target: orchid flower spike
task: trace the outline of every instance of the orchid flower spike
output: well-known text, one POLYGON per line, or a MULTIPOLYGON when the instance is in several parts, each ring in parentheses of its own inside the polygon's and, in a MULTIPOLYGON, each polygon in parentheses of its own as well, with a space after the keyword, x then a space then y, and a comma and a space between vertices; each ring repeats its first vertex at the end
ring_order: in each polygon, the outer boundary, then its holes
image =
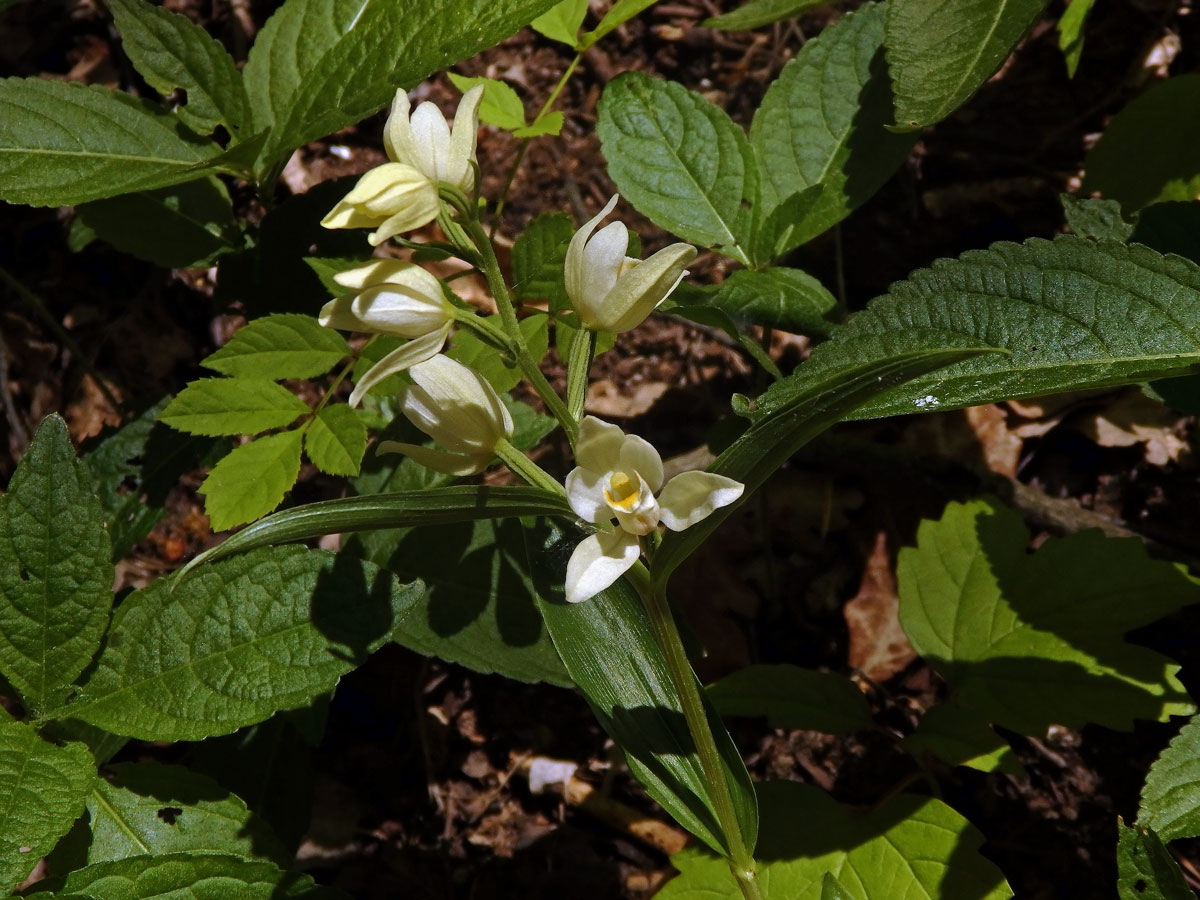
POLYGON ((367 391, 384 379, 432 357, 442 349, 454 319, 454 309, 445 296, 441 282, 426 270, 412 263, 393 259, 376 259, 336 275, 334 281, 354 292, 339 297, 325 304, 318 317, 321 325, 342 330, 393 335, 408 339, 402 346, 383 357, 359 379, 349 400, 351 406, 357 406, 367 391))
POLYGON ((651 445, 640 437, 623 434, 620 428, 588 415, 581 421, 576 450, 577 467, 566 478, 566 494, 573 511, 586 522, 603 525, 616 518, 617 528, 597 532, 579 543, 568 562, 566 578, 566 600, 579 603, 596 595, 611 585, 637 562, 641 552, 640 537, 653 531, 660 523, 678 532, 702 520, 718 509, 738 501, 745 485, 726 477, 702 471, 683 472, 663 485, 664 473, 661 457, 651 445))
POLYGON ((452 131, 435 104, 427 102, 420 105, 410 120, 408 94, 398 89, 384 132, 384 142, 390 161, 367 172, 321 222, 326 228, 375 228, 369 242, 375 247, 396 235, 427 225, 437 217, 440 207, 437 184, 446 182, 464 191, 472 190, 474 183, 473 162, 475 158, 478 123, 478 108, 484 91, 482 84, 465 93, 457 110, 452 131))
POLYGON ((479 374, 442 354, 410 367, 409 373, 414 383, 404 389, 399 398, 400 409, 412 424, 441 444, 445 451, 400 442, 384 441, 378 447, 376 453, 402 452, 420 464, 443 474, 468 475, 483 471, 495 456, 497 447, 512 437, 514 429, 513 420, 493 388, 479 374))
POLYGON ((684 243, 675 243, 659 251, 644 261, 625 256, 629 240, 627 227, 619 222, 612 222, 593 235, 598 223, 613 211, 619 196, 614 195, 600 213, 578 230, 570 241, 565 260, 565 286, 572 305, 583 325, 592 331, 626 332, 636 327, 672 292, 686 273, 685 267, 697 254, 696 248, 684 243))

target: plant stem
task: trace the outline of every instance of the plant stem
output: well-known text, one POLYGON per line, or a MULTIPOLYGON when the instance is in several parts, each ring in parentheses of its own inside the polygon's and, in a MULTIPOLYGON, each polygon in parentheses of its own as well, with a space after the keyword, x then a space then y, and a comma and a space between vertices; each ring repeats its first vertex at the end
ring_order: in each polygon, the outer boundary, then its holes
POLYGON ((711 787, 713 805, 728 848, 728 864, 745 900, 763 900, 757 878, 757 867, 751 851, 747 845, 735 812, 732 793, 699 691, 698 681, 690 665, 662 586, 652 584, 647 569, 639 563, 626 575, 642 597, 659 647, 663 651, 674 689, 678 697, 706 779, 711 787))
POLYGON ((573 335, 568 353, 567 398, 568 411, 576 422, 583 416, 585 406, 589 374, 596 347, 596 333, 581 327, 573 335))
POLYGON ((544 470, 508 441, 504 441, 496 446, 496 454, 510 469, 527 483, 535 487, 541 488, 562 497, 566 496, 564 487, 544 470))

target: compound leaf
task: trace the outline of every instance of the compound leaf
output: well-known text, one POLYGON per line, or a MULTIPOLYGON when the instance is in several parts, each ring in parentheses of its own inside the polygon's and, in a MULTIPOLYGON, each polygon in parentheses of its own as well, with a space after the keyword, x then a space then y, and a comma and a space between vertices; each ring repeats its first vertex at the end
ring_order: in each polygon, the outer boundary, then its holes
POLYGON ((210 378, 193 381, 180 392, 160 415, 159 420, 172 427, 191 434, 212 436, 250 434, 289 425, 300 416, 310 411, 309 406, 285 388, 262 377, 210 378))
POLYGON ((322 471, 331 475, 353 476, 358 474, 367 443, 367 428, 358 414, 347 405, 337 404, 325 407, 317 413, 305 435, 305 450, 312 462, 322 471))
POLYGON ((299 473, 303 435, 302 430, 298 429, 258 438, 234 449, 215 466, 198 490, 205 496, 205 509, 214 531, 222 531, 258 518, 273 510, 282 500, 287 491, 294 485, 299 473))
POLYGON ((284 379, 308 379, 324 374, 351 352, 344 338, 333 329, 323 327, 314 317, 298 314, 275 314, 256 319, 237 331, 229 342, 200 362, 206 367, 231 377, 276 381, 284 379))

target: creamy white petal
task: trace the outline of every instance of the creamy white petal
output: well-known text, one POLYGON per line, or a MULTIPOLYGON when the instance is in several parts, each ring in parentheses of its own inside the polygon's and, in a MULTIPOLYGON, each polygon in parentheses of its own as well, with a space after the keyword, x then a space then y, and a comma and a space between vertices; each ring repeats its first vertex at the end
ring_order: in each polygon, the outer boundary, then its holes
POLYGON ((620 428, 589 415, 584 417, 580 424, 575 450, 576 464, 596 472, 610 472, 616 470, 620 463, 620 450, 625 437, 620 428))
POLYGON ((601 220, 611 213, 617 202, 619 196, 615 194, 598 214, 583 225, 573 236, 568 246, 564 266, 565 290, 576 308, 580 298, 585 297, 586 287, 586 275, 585 252, 586 246, 593 232, 601 220))
POLYGON ((477 85, 463 94, 456 111, 448 149, 445 180, 465 191, 471 191, 474 186, 474 172, 469 164, 475 157, 479 124, 478 111, 484 92, 484 85, 477 85))
POLYGON ((410 268, 420 268, 405 260, 386 258, 372 259, 372 260, 334 275, 335 282, 351 291, 360 291, 371 285, 396 280, 401 281, 401 273, 410 268))
POLYGON ((408 161, 434 182, 446 180, 446 161, 449 153, 450 137, 450 129, 440 109, 431 102, 427 101, 420 104, 412 115, 410 120, 413 142, 411 150, 415 157, 408 161))
POLYGON ((583 255, 583 282, 580 294, 572 298, 573 306, 585 326, 594 327, 596 322, 603 317, 607 297, 617 283, 625 263, 628 244, 628 231, 622 222, 613 222, 598 231, 586 244, 583 255))
POLYGON ((678 243, 661 250, 634 267, 630 267, 619 279, 606 301, 599 321, 603 329, 620 333, 634 328, 647 318, 678 284, 686 272, 686 266, 696 256, 697 250, 688 244, 678 243))
POLYGON ((587 537, 577 545, 568 562, 565 587, 568 602, 575 603, 587 600, 609 587, 636 563, 640 555, 640 545, 637 537, 621 530, 611 532, 601 532, 587 537))
POLYGON ((397 235, 416 230, 432 222, 437 216, 439 209, 437 195, 430 182, 430 188, 426 195, 418 198, 419 202, 408 207, 384 221, 368 238, 368 243, 375 248, 397 235))
POLYGON ((491 460, 492 456, 457 454, 402 442, 384 441, 377 446, 376 453, 403 453, 421 465, 443 474, 461 476, 475 474, 486 469, 491 460))
POLYGON ((403 391, 400 400, 401 411, 418 427, 452 451, 470 453, 493 449, 501 438, 512 437, 513 423, 510 415, 494 390, 482 377, 467 367, 440 354, 412 367, 409 373, 415 383, 403 391))
POLYGON ((440 351, 450 331, 450 327, 447 323, 443 328, 409 341, 382 358, 363 375, 356 384, 348 401, 351 407, 357 406, 368 391, 381 381, 390 376, 429 359, 440 351))
POLYGON ((623 509, 610 506, 617 519, 619 527, 623 530, 636 535, 642 535, 647 534, 656 529, 660 521, 660 505, 652 493, 647 490, 643 490, 627 512, 623 509))
POLYGON ((620 449, 619 468, 624 472, 636 471, 652 493, 656 493, 662 488, 664 476, 663 464, 659 453, 648 441, 636 435, 625 435, 620 449))
POLYGON ((742 495, 745 485, 726 477, 702 471, 690 471, 676 476, 667 483, 659 497, 661 521, 671 530, 680 531, 704 519, 717 509, 735 503, 742 495))
POLYGON ((385 149, 390 160, 397 162, 403 162, 411 158, 411 149, 413 141, 410 123, 410 103, 406 92, 402 89, 397 89, 384 129, 383 137, 385 149))
POLYGON ((608 479, 608 473, 599 473, 578 466, 567 475, 565 486, 568 500, 574 512, 584 521, 595 524, 608 521, 612 518, 612 513, 606 502, 605 489, 608 479))

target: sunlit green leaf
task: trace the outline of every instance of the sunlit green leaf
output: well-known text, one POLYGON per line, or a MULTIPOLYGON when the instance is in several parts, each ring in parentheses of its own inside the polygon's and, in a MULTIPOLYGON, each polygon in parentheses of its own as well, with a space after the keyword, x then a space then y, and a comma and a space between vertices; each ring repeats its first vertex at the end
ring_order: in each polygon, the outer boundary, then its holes
POLYGON ((272 511, 295 483, 299 473, 303 433, 298 429, 258 438, 233 450, 214 467, 198 490, 205 498, 205 509, 214 531, 221 531, 256 519, 272 511))
POLYGON ((500 80, 484 77, 467 77, 450 72, 448 76, 457 89, 463 93, 478 85, 483 85, 484 91, 479 107, 479 118, 482 123, 508 130, 518 129, 525 125, 525 113, 524 104, 514 89, 508 84, 500 80))
POLYGON ((322 327, 314 317, 295 314, 276 314, 253 320, 235 333, 226 344, 201 362, 205 367, 232 377, 274 381, 311 378, 326 373, 351 352, 344 338, 333 329, 322 327))
POLYGON ((1057 28, 1059 35, 1058 45, 1064 56, 1068 75, 1073 78, 1077 70, 1084 44, 1084 30, 1095 0, 1072 0, 1059 20, 1057 28))
POLYGON ((1117 853, 1118 875, 1117 889, 1119 900, 1194 900, 1195 896, 1178 864, 1164 845, 1162 839, 1152 831, 1139 825, 1129 828, 1118 820, 1118 840, 1117 853))
POLYGON ((1142 792, 1137 824, 1154 830, 1163 841, 1170 841, 1179 838, 1200 836, 1200 719, 1193 718, 1179 733, 1150 768, 1142 792))
POLYGON ((532 28, 550 39, 575 47, 579 29, 588 10, 588 0, 562 0, 530 23, 532 28))
POLYGON ((729 31, 749 30, 794 17, 807 10, 827 4, 828 0, 749 0, 732 11, 704 20, 701 24, 706 27, 729 31))
POLYGON ((314 418, 305 436, 305 452, 317 467, 327 474, 348 476, 357 475, 367 442, 367 428, 356 411, 343 404, 336 404, 322 408, 314 418))

